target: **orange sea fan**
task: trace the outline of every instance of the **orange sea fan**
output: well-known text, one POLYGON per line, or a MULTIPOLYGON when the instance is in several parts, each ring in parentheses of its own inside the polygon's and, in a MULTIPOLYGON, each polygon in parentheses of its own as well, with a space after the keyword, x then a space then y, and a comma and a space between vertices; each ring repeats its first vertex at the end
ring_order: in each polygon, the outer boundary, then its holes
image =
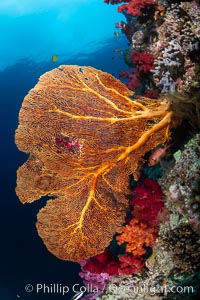
POLYGON ((46 195, 52 197, 38 214, 37 229, 48 250, 58 257, 65 260, 80 261, 102 252, 111 240, 113 235, 123 222, 128 204, 126 196, 128 192, 128 175, 133 174, 137 180, 139 174, 139 170, 143 154, 167 140, 173 114, 168 109, 168 101, 161 102, 150 99, 131 100, 132 92, 118 80, 109 74, 102 72, 91 67, 67 66, 61 66, 42 75, 37 85, 28 93, 23 102, 19 117, 19 125, 16 131, 15 140, 19 150, 30 154, 27 162, 17 170, 17 185, 16 192, 22 203, 32 202, 46 195))

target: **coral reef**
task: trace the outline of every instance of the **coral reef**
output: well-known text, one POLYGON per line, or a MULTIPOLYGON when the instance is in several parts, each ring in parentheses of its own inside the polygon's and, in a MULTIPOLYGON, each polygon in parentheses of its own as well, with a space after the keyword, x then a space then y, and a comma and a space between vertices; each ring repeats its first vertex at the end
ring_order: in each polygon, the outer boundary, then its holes
POLYGON ((103 0, 108 4, 118 4, 118 11, 126 16, 126 21, 117 22, 115 26, 125 34, 129 43, 128 48, 124 52, 124 60, 131 69, 118 74, 124 79, 125 85, 110 75, 90 67, 70 66, 61 66, 41 76, 39 82, 25 97, 19 116, 19 124, 15 138, 18 148, 22 151, 30 154, 26 163, 20 167, 17 173, 17 185, 16 192, 22 203, 32 202, 44 196, 51 197, 37 215, 37 230, 48 250, 61 259, 81 262, 81 270, 80 275, 85 285, 94 287, 83 299, 121 299, 156 300, 183 299, 191 299, 199 293, 200 267, 200 134, 194 135, 195 130, 200 126, 200 99, 199 95, 200 79, 200 32, 199 28, 200 20, 199 1, 140 0, 103 0), (174 154, 176 131, 170 138, 170 132, 182 119, 191 125, 190 142, 185 138, 178 151, 174 154), (166 168, 161 163, 170 147, 171 157, 166 168), (131 187, 127 186, 129 177, 135 182, 131 187))
POLYGON ((102 72, 91 67, 67 66, 61 66, 41 76, 39 82, 29 93, 25 98, 19 116, 19 126, 16 132, 15 141, 20 150, 30 154, 26 163, 20 167, 17 173, 17 185, 16 192, 22 203, 31 202, 45 196, 51 196, 46 205, 38 214, 37 229, 48 250, 61 259, 79 261, 101 253, 108 245, 117 229, 123 224, 125 215, 129 204, 126 196, 129 192, 128 181, 128 176, 133 173, 136 180, 139 176, 139 170, 146 152, 168 139, 170 127, 175 126, 176 120, 169 108, 168 101, 157 102, 159 101, 144 98, 133 101, 130 97, 135 95, 126 86, 109 74, 102 72))
MULTIPOLYGON (((96 299, 180 299, 184 296, 184 299, 192 299, 199 294, 200 262, 199 252, 200 248, 200 233, 199 216, 197 206, 192 211, 192 202, 200 192, 198 187, 199 181, 200 162, 199 164, 200 153, 199 149, 200 145, 200 135, 198 134, 186 144, 184 150, 174 155, 176 159, 174 167, 165 173, 159 181, 161 185, 164 196, 165 206, 159 226, 158 237, 154 245, 152 254, 145 262, 146 269, 139 273, 129 276, 120 275, 109 278, 108 284, 104 293, 96 299)), ((141 189, 140 196, 145 193, 141 189)))
MULTIPOLYGON (((172 92, 177 91, 183 93, 187 93, 193 89, 199 89, 199 82, 196 75, 195 68, 197 62, 198 64, 200 58, 198 53, 200 44, 198 32, 194 30, 198 22, 199 25, 200 16, 198 4, 194 2, 189 3, 188 1, 186 5, 182 3, 172 3, 167 5, 163 22, 160 26, 156 26, 156 30, 158 35, 158 42, 156 46, 157 53, 157 57, 154 62, 155 69, 152 71, 157 81, 156 85, 162 93, 172 92), (197 10, 197 19, 191 18, 186 10, 190 11, 194 4, 197 10), (184 6, 189 9, 184 10, 184 6)), ((150 50, 155 54, 155 45, 151 44, 150 50)))
MULTIPOLYGON (((126 70, 128 80, 127 85, 130 89, 135 90, 137 94, 142 94, 150 92, 165 93, 171 93, 176 91, 183 94, 191 94, 199 89, 200 75, 199 69, 200 57, 199 53, 200 43, 200 32, 199 28, 200 20, 200 9, 198 1, 160 1, 144 1, 132 0, 123 2, 129 2, 118 6, 118 11, 123 13, 128 21, 123 24, 121 30, 127 37, 129 41, 129 48, 124 51, 124 57, 127 64, 133 67, 129 74, 126 70), (140 59, 134 66, 131 63, 131 54, 136 52, 139 55, 144 52, 153 55, 153 68, 149 69, 151 72, 145 74, 145 82, 144 75, 140 76, 135 71, 141 63, 140 59), (138 89, 142 80, 142 88, 138 89)), ((113 4, 122 2, 114 1, 113 4)), ((121 75, 126 75, 122 71, 121 75)))
POLYGON ((175 165, 171 170, 169 174, 164 175, 159 181, 166 196, 168 200, 166 206, 170 211, 172 215, 175 212, 179 220, 185 216, 189 221, 198 224, 200 223, 200 163, 200 134, 197 134, 194 138, 189 141, 185 146, 179 157, 177 159, 175 165))
POLYGON ((89 259, 81 263, 82 272, 88 272, 96 274, 106 273, 111 276, 130 275, 139 273, 143 268, 151 252, 157 236, 158 234, 158 226, 159 216, 163 207, 163 194, 157 182, 146 178, 142 183, 138 183, 133 190, 133 197, 130 201, 130 213, 126 218, 126 224, 119 229, 112 242, 109 249, 107 248, 104 252, 89 259), (146 217, 149 211, 149 218, 146 217), (113 248, 112 243, 116 246, 113 248), (117 244, 122 245, 120 248, 117 244))
POLYGON ((162 242, 167 250, 171 252, 171 257, 173 257, 173 262, 177 272, 192 273, 198 269, 200 269, 200 234, 198 230, 191 224, 183 223, 166 233, 162 238, 162 242))

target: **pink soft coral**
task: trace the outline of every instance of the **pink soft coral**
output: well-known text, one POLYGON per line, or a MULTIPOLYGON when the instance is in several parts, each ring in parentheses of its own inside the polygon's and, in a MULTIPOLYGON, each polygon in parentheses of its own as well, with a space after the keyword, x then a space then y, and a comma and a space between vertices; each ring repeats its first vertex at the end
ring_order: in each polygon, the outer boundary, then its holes
POLYGON ((102 294, 106 287, 108 279, 109 279, 109 275, 106 273, 95 274, 88 271, 86 272, 81 272, 80 271, 79 276, 84 279, 83 284, 84 282, 85 287, 87 287, 87 292, 90 292, 82 298, 80 299, 85 300, 91 300, 95 299, 100 295, 102 294))

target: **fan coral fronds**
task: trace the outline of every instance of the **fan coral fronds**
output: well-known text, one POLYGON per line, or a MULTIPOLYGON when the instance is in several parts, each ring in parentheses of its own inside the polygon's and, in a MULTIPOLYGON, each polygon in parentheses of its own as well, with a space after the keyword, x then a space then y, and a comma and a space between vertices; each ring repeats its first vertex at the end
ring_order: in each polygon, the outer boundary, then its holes
POLYGON ((156 237, 157 235, 157 231, 156 229, 152 227, 152 228, 136 219, 132 219, 129 224, 128 224, 121 228, 117 231, 120 235, 116 237, 116 239, 119 245, 123 245, 121 244, 126 243, 126 250, 128 253, 132 253, 133 255, 140 256, 146 253, 144 246, 149 247, 147 246, 152 246, 155 242, 156 237))
POLYGON ((37 228, 39 234, 50 252, 64 260, 80 261, 101 253, 109 244, 115 232, 123 223, 129 203, 126 196, 129 192, 128 181, 128 176, 133 173, 136 180, 139 176, 139 170, 145 153, 168 139, 170 127, 174 125, 173 113, 169 109, 168 101, 160 102, 156 100, 141 98, 143 99, 133 101, 130 97, 135 95, 126 86, 109 74, 102 72, 91 67, 67 66, 61 66, 41 76, 39 82, 28 94, 25 98, 19 116, 19 126, 16 132, 15 139, 17 145, 20 150, 30 154, 26 163, 20 167, 17 173, 17 185, 16 192, 22 203, 32 202, 44 196, 51 196, 45 207, 41 209, 38 215, 37 228))

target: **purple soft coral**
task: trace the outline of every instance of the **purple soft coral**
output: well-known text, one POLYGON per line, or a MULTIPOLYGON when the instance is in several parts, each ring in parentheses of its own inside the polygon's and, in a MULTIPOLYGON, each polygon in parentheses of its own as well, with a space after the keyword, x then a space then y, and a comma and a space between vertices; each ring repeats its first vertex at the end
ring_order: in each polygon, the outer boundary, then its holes
POLYGON ((86 272, 80 272, 79 275, 81 278, 85 278, 83 282, 86 288, 86 290, 88 294, 83 297, 82 299, 85 300, 91 300, 95 299, 100 295, 102 294, 106 287, 108 279, 110 278, 109 274, 105 273, 95 274, 88 271, 86 272))

